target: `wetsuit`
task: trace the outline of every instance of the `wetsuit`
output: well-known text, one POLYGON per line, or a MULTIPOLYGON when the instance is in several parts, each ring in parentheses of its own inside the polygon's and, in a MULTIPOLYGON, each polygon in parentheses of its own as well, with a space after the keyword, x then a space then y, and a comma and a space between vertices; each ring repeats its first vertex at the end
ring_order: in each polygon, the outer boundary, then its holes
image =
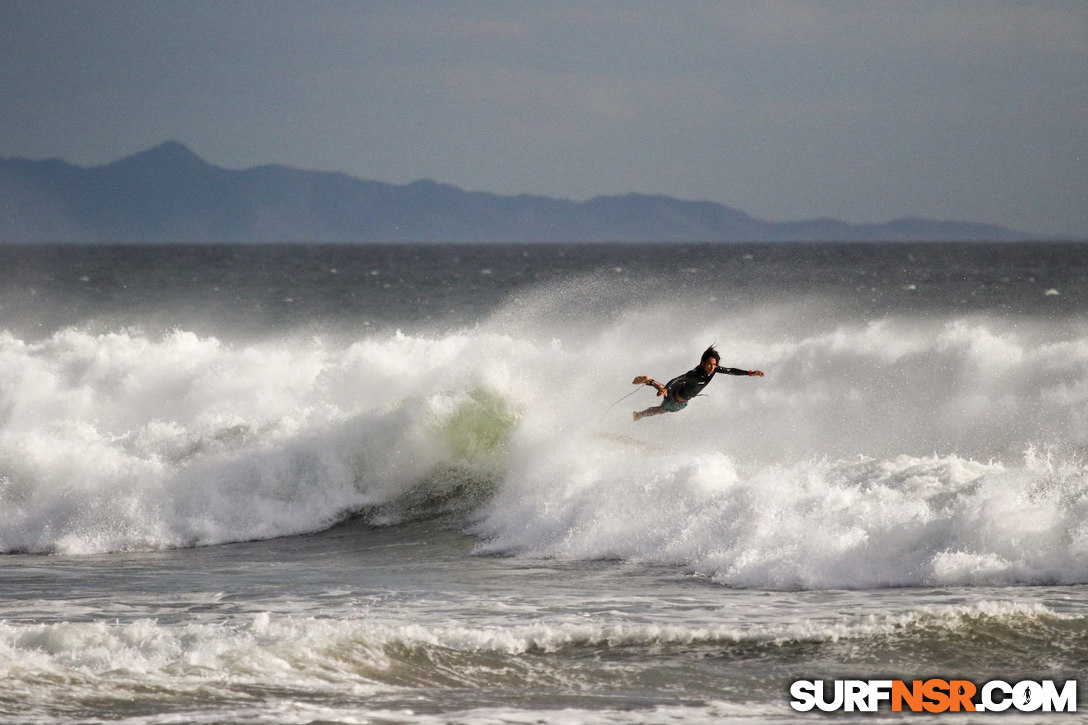
POLYGON ((708 375, 700 365, 690 371, 669 381, 666 385, 668 393, 662 404, 667 410, 674 411, 682 409, 690 399, 700 394, 716 373, 721 373, 731 375, 750 375, 750 371, 741 369, 718 367, 708 375))

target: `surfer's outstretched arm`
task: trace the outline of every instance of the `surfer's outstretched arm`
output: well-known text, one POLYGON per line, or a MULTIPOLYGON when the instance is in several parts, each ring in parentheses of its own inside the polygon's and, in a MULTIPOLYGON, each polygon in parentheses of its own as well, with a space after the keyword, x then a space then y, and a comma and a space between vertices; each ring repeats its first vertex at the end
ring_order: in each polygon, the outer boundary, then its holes
POLYGON ((754 376, 763 377, 764 373, 759 370, 748 370, 733 368, 718 367, 715 372, 731 375, 744 376, 754 376))

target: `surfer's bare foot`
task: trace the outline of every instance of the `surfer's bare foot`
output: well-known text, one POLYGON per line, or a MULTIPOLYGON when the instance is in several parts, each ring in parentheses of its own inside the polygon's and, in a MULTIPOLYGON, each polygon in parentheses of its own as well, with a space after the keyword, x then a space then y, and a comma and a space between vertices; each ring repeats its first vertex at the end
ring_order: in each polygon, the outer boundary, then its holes
POLYGON ((642 417, 640 413, 641 412, 635 411, 633 413, 633 421, 637 422, 642 417))

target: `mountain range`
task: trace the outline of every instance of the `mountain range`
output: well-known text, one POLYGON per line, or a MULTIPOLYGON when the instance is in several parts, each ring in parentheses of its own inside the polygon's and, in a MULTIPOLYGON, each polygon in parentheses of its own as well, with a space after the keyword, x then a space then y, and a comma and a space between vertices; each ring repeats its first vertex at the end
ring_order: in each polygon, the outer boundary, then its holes
POLYGON ((84 168, 59 160, 0 159, 0 242, 356 242, 807 241, 1001 241, 1023 239, 1028 235, 994 225, 907 218, 880 224, 854 225, 831 218, 781 223, 763 220, 722 204, 637 194, 597 197, 581 202, 526 194, 510 196, 468 191, 426 179, 401 186, 357 179, 344 174, 302 170, 273 164, 235 171, 211 165, 180 143, 172 141, 106 165, 84 168))

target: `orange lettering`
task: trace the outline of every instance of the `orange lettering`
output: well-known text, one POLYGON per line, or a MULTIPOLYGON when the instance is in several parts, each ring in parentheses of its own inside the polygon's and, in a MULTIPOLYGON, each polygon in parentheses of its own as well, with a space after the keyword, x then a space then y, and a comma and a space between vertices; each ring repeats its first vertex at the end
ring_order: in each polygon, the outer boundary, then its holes
POLYGON ((924 708, 927 712, 938 713, 946 711, 949 707, 949 697, 946 693, 949 689, 949 682, 939 679, 931 679, 923 683, 922 691, 924 696, 931 701, 924 704, 924 708))
POLYGON ((923 706, 922 690, 920 686, 922 682, 918 680, 913 680, 911 688, 907 687, 906 683, 900 680, 897 680, 892 683, 891 706, 892 711, 898 712, 902 711, 903 703, 905 700, 910 710, 916 712, 922 710, 923 706))
POLYGON ((954 680, 950 682, 950 690, 951 710, 958 712, 961 708, 965 711, 977 711, 971 699, 974 695, 976 691, 975 685, 969 681, 963 680, 954 680))

